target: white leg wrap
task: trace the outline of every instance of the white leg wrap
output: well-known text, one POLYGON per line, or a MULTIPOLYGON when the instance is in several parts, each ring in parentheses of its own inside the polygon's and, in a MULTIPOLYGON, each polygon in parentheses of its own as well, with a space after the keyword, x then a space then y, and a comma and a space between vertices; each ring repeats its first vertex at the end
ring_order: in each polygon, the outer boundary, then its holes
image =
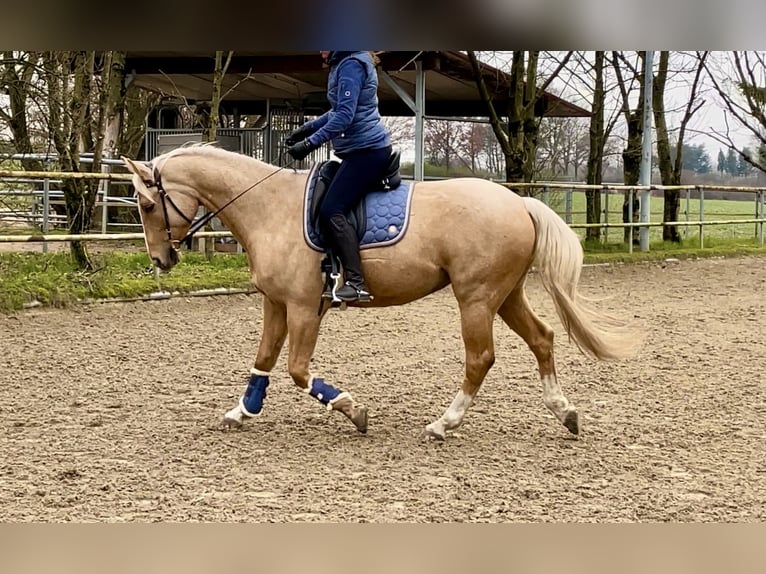
POLYGON ((250 374, 264 376, 270 376, 270 372, 262 371, 254 367, 250 369, 250 374))

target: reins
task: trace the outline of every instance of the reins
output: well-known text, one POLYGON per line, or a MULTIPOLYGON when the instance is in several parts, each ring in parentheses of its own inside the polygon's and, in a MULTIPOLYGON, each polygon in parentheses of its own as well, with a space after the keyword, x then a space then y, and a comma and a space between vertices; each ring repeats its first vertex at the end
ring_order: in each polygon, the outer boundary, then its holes
POLYGON ((175 250, 179 250, 181 244, 186 244, 187 248, 191 248, 191 241, 194 235, 219 214, 227 207, 247 192, 284 169, 292 167, 294 160, 288 164, 280 167, 261 179, 246 188, 224 204, 224 205, 214 211, 207 213, 195 221, 187 216, 173 201, 162 184, 161 175, 158 167, 154 166, 153 174, 155 180, 142 182, 149 188, 156 187, 162 201, 163 212, 168 240, 175 250), (166 199, 175 210, 191 227, 183 238, 179 240, 173 240, 171 232, 166 199))

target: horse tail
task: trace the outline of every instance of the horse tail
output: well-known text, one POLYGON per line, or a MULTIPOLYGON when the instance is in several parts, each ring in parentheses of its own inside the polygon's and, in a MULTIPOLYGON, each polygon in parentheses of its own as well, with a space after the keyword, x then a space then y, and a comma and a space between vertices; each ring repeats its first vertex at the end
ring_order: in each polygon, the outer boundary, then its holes
POLYGON ((600 312, 588 306, 584 297, 577 292, 583 260, 583 250, 577 235, 550 207, 535 198, 524 197, 525 206, 533 221, 536 231, 534 264, 539 272, 543 286, 552 298, 557 314, 570 338, 584 353, 600 360, 613 360, 633 356, 643 341, 643 337, 630 328, 627 323, 614 316, 600 312))

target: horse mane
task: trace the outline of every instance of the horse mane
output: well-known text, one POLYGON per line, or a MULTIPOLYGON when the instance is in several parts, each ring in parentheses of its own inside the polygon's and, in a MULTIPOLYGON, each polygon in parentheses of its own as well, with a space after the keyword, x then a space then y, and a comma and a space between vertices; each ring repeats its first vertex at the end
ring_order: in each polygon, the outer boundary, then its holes
POLYGON ((237 156, 253 160, 262 164, 267 165, 266 163, 251 156, 217 147, 219 142, 189 142, 179 147, 157 157, 154 161, 162 159, 163 163, 172 157, 189 155, 209 157, 232 158, 237 156))

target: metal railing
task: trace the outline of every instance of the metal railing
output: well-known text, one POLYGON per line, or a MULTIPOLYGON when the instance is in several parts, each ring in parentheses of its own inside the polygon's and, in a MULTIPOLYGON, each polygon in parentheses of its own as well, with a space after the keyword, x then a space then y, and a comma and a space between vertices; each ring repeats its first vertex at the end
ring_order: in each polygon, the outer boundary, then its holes
MULTIPOLYGON (((672 226, 683 227, 685 237, 689 237, 689 230, 694 227, 698 228, 700 249, 704 247, 704 226, 737 225, 753 224, 755 228, 754 235, 760 246, 764 245, 764 223, 766 223, 766 187, 703 185, 681 185, 673 186, 653 185, 649 186, 612 184, 593 185, 572 183, 536 182, 532 183, 500 183, 511 190, 541 190, 540 199, 551 206, 553 191, 558 190, 564 194, 564 210, 557 210, 570 227, 577 229, 600 228, 604 230, 604 242, 608 242, 608 230, 615 228, 659 228, 672 226), (685 209, 683 210, 684 220, 667 222, 659 221, 638 222, 634 221, 633 205, 639 191, 677 191, 683 194, 685 209), (705 191, 725 193, 744 193, 753 194, 754 210, 744 218, 705 220, 705 191), (589 190, 601 193, 601 223, 573 222, 573 215, 584 215, 584 212, 573 212, 573 193, 584 192, 589 190), (616 195, 620 198, 619 216, 624 219, 623 206, 627 206, 627 221, 609 222, 610 218, 617 210, 610 211, 609 197, 616 195), (692 194, 696 195, 698 206, 696 220, 692 220, 692 194)), ((633 241, 628 241, 628 251, 633 252, 633 241)))

